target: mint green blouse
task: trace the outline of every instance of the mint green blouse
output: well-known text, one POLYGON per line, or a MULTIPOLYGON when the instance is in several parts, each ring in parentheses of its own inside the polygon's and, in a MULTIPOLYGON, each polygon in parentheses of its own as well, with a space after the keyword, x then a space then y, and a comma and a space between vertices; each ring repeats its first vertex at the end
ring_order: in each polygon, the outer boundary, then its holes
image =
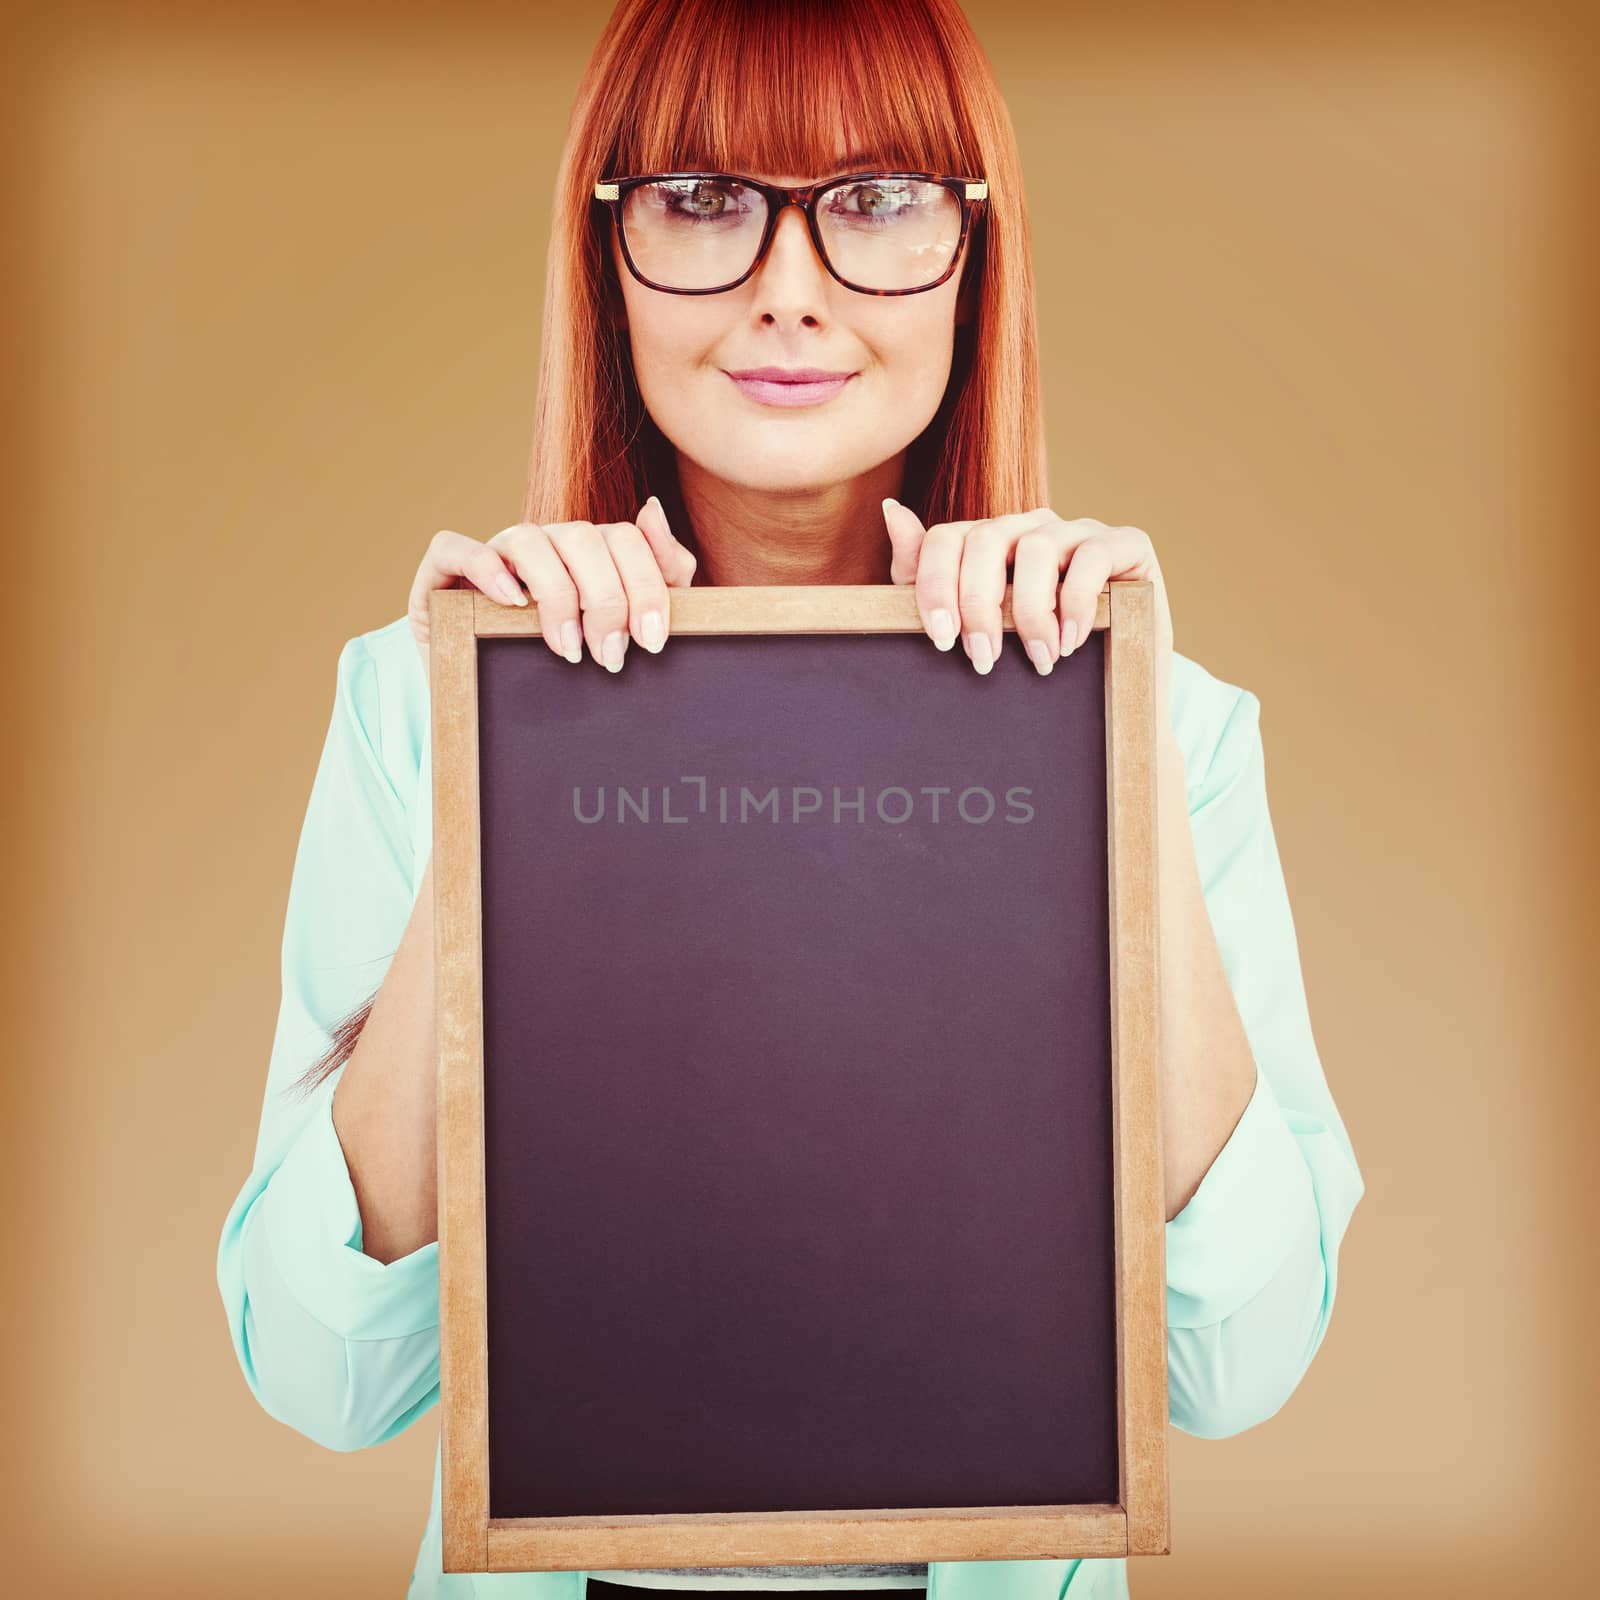
MULTIPOLYGON (((284 1091, 330 1045, 332 1026, 378 988, 408 920, 432 847, 429 689, 406 616, 346 642, 338 659, 333 709, 294 859, 282 945, 282 992, 251 1169, 222 1226, 216 1273, 234 1347, 247 1384, 267 1414, 331 1450, 355 1450, 387 1441, 418 1421, 439 1399, 437 1242, 385 1265, 363 1254, 360 1214, 330 1111, 337 1072, 305 1100, 284 1091)), ((1186 1207, 1166 1225, 1169 1415, 1174 1426, 1205 1439, 1226 1437, 1271 1418, 1293 1392, 1324 1338, 1334 1304, 1339 1246, 1365 1186, 1314 1045, 1289 902, 1267 805, 1258 698, 1175 654, 1169 715, 1186 764, 1189 814, 1208 912, 1257 1065, 1256 1087, 1239 1121, 1186 1207)), ((928 1600, 1099 1600, 1128 1595, 1124 1558, 929 1563, 928 1600)), ((492 1595, 527 1600, 583 1600, 587 1573, 441 1574, 439 1457, 436 1449, 431 1502, 408 1598, 492 1595)), ((922 1585, 923 1579, 819 1576, 783 1580, 792 1589, 922 1585)), ((692 1579, 695 1587, 776 1588, 757 1575, 692 1579)), ((671 1589, 667 1574, 602 1573, 613 1581, 671 1589)))

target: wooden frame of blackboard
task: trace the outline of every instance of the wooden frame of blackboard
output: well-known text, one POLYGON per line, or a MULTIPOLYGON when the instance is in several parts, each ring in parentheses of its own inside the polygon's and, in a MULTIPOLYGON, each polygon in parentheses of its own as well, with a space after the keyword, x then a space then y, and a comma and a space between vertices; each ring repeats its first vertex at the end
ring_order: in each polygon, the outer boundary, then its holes
MULTIPOLYGON (((488 1513, 488 1369, 477 654, 478 638, 540 635, 537 606, 500 605, 474 588, 435 590, 429 598, 438 1085, 438 1181, 443 1570, 474 1572, 620 1570, 636 1567, 801 1562, 978 1561, 1161 1554, 1169 1551, 1164 1211, 1159 1103, 1159 1013, 1155 655, 1153 584, 1114 580, 1099 596, 1095 626, 1106 630, 1105 683, 1119 1499, 1115 1504, 493 1518, 488 1513)), ((718 586, 670 592, 672 635, 924 632, 909 586, 718 586)), ((1009 587, 1002 608, 1003 629, 1014 631, 1009 587)))

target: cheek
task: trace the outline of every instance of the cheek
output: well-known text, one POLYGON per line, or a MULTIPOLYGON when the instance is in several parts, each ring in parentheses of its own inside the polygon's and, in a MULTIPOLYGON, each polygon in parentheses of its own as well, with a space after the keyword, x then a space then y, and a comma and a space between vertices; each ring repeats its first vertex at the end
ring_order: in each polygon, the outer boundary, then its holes
MULTIPOLYGON (((887 366, 892 363, 907 370, 926 368, 947 361, 953 344, 956 297, 950 284, 935 290, 911 296, 875 298, 868 309, 871 327, 868 337, 879 350, 887 366)), ((869 333, 865 322, 862 333, 869 333)))
POLYGON ((715 343, 722 325, 714 307, 706 304, 711 297, 676 296, 652 291, 631 278, 617 256, 627 323, 626 334, 641 392, 648 402, 653 392, 666 399, 675 383, 686 380, 692 369, 715 343))
POLYGON ((937 397, 944 389, 950 370, 953 345, 951 331, 947 325, 936 325, 929 328, 925 336, 916 343, 914 356, 918 381, 925 387, 931 387, 937 397))
POLYGON ((932 291, 924 297, 907 297, 883 328, 875 342, 886 380, 899 388, 907 403, 931 416, 942 397, 949 378, 954 346, 954 300, 932 291), (935 301, 933 305, 911 304, 913 299, 935 301))
POLYGON ((701 318, 680 309, 686 297, 660 295, 638 286, 638 294, 629 294, 627 302, 629 348, 640 393, 650 410, 671 405, 676 391, 687 386, 712 336, 700 327, 701 318))

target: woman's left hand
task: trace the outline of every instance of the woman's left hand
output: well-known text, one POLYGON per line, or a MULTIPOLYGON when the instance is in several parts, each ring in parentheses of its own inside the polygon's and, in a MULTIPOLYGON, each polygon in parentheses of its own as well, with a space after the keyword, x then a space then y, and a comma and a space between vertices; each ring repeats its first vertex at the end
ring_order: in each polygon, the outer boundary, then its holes
POLYGON ((1092 518, 1063 519, 1048 508, 978 520, 941 523, 927 529, 913 510, 892 499, 883 504, 892 551, 891 582, 915 585, 919 613, 936 646, 947 651, 959 633, 976 671, 988 674, 1002 646, 1001 606, 1011 566, 1012 620, 1037 672, 1047 675, 1061 656, 1070 653, 1094 625, 1099 594, 1112 579, 1151 580, 1154 589, 1159 727, 1165 727, 1171 674, 1172 622, 1163 576, 1149 535, 1135 526, 1110 526, 1092 518))

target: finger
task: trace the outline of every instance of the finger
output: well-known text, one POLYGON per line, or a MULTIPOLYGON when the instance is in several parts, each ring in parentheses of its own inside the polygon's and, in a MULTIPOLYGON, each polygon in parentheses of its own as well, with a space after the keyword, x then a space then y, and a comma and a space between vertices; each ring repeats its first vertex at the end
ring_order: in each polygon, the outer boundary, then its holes
POLYGON ((577 588, 543 526, 535 523, 519 523, 498 533, 489 542, 517 572, 537 606, 541 637, 552 652, 575 664, 583 659, 577 588))
POLYGON ((638 514, 637 524, 648 542, 659 570, 670 587, 690 587, 697 565, 697 557, 671 532, 665 512, 657 496, 652 495, 638 514))
POLYGON ((884 498, 882 505, 886 528, 892 549, 890 580, 895 584, 907 584, 915 581, 919 554, 926 531, 921 519, 913 509, 892 498, 884 498))
POLYGON ((964 520, 937 524, 927 528, 921 542, 915 579, 918 610, 931 637, 939 650, 950 650, 958 635, 960 610, 958 593, 962 546, 973 521, 964 520))
POLYGON ((577 586, 583 634, 592 654, 612 673, 621 670, 629 638, 629 607, 626 587, 599 528, 589 521, 546 524, 544 528, 577 586))
POLYGON ((1003 645, 1003 604, 1009 562, 1019 534, 1054 516, 1046 507, 1027 512, 1006 514, 971 523, 962 548, 959 587, 960 624, 966 650, 977 671, 986 675, 999 658, 1003 645))
POLYGON ((527 604, 527 600, 514 574, 498 553, 483 542, 451 530, 439 530, 428 543, 408 596, 407 615, 415 638, 425 644, 429 635, 428 595, 435 589, 472 585, 502 604, 527 604))
POLYGON ((987 676, 999 656, 1002 639, 1002 605, 1006 584, 1010 541, 998 518, 979 520, 972 525, 962 546, 958 587, 959 617, 964 648, 977 673, 987 676))
MULTIPOLYGON (((1152 578, 1157 572, 1152 541, 1141 529, 1126 527, 1110 528, 1080 518, 1081 524, 1093 530, 1073 543, 1066 565, 1066 574, 1060 587, 1061 645, 1064 656, 1088 638, 1095 622, 1100 594, 1111 578, 1152 578)), ((1078 524, 1068 524, 1068 538, 1078 524)))
POLYGON ((1061 574, 1062 540, 1049 524, 1027 530, 1017 541, 1014 553, 1012 583, 1012 615, 1017 634, 1039 675, 1048 675, 1060 653, 1060 626, 1057 611, 1059 582, 1061 574))
POLYGON ((666 640, 670 607, 667 584, 658 564, 654 548, 638 525, 629 521, 601 525, 601 532, 627 593, 629 625, 633 638, 653 653, 658 653, 666 640))

